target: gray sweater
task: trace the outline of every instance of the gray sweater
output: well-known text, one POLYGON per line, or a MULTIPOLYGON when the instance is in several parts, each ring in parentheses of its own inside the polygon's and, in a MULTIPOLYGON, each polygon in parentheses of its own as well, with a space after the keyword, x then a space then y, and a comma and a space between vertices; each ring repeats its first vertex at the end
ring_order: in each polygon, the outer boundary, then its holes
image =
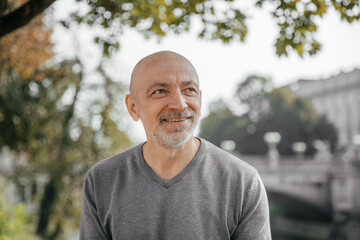
POLYGON ((220 149, 201 138, 201 146, 193 159, 183 171, 169 181, 163 179, 156 175, 146 163, 143 157, 141 144, 110 158, 100 161, 90 169, 85 180, 82 204, 80 235, 80 240, 122 239, 147 239, 189 240, 232 239, 263 240, 271 239, 267 196, 263 185, 257 171, 247 163, 220 149))

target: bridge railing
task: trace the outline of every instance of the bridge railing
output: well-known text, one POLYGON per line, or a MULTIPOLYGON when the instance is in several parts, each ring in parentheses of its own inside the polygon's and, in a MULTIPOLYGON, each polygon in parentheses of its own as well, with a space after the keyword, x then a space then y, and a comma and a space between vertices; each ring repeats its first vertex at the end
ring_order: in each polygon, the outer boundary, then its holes
POLYGON ((280 158, 277 168, 272 168, 265 156, 250 156, 244 155, 239 157, 252 165, 260 172, 267 172, 269 171, 274 172, 279 171, 279 172, 283 171, 300 172, 307 171, 312 172, 335 173, 339 172, 356 173, 360 174, 359 169, 352 166, 351 164, 339 161, 332 160, 326 161, 321 161, 310 159, 302 159, 302 160, 290 158, 280 158))

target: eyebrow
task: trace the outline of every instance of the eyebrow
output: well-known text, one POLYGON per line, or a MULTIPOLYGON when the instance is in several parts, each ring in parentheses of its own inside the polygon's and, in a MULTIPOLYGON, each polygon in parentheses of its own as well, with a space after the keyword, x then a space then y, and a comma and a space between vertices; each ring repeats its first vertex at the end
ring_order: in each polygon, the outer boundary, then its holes
MULTIPOLYGON (((156 82, 151 85, 150 85, 146 91, 147 95, 149 95, 152 90, 153 89, 158 87, 162 87, 165 88, 169 86, 171 84, 166 83, 156 82)), ((196 88, 199 89, 199 87, 197 83, 191 80, 183 82, 181 84, 182 88, 183 87, 191 85, 195 85, 196 88)))

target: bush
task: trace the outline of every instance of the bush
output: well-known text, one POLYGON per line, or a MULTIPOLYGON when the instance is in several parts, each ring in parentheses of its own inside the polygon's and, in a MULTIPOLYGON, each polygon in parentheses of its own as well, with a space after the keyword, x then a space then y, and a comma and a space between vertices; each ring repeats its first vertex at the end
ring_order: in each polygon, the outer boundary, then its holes
POLYGON ((24 204, 17 204, 11 203, 7 201, 0 195, 0 240, 35 240, 40 239, 35 236, 33 231, 31 221, 33 217, 26 211, 24 204))

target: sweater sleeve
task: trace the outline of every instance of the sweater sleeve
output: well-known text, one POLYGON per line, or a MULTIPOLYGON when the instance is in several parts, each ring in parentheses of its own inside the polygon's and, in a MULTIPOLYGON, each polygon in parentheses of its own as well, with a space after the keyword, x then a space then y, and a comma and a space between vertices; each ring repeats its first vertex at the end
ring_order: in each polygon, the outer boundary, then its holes
POLYGON ((252 183, 245 201, 239 223, 231 238, 235 240, 271 240, 271 235, 269 215, 269 208, 267 196, 264 186, 258 174, 252 183))
POLYGON ((85 180, 84 184, 82 200, 81 219, 80 226, 80 240, 110 240, 110 238, 106 236, 106 234, 102 226, 101 222, 99 218, 96 204, 96 200, 94 196, 94 185, 93 178, 91 172, 89 172, 85 180))

